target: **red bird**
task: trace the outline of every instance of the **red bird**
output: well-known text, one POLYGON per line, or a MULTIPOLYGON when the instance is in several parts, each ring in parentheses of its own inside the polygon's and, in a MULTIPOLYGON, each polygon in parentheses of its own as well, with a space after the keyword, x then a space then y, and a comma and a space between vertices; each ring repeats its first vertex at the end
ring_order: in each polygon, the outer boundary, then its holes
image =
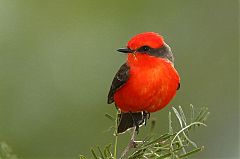
POLYGON ((117 73, 114 78, 108 95, 108 104, 115 102, 116 107, 120 110, 118 130, 118 133, 122 133, 130 128, 135 127, 138 132, 139 126, 145 123, 150 113, 158 111, 165 107, 172 99, 175 95, 180 86, 180 78, 174 66, 174 58, 170 48, 164 41, 163 37, 157 33, 151 32, 147 32, 136 35, 132 38, 128 43, 126 48, 121 48, 116 51, 128 54, 127 61, 122 65, 117 73))

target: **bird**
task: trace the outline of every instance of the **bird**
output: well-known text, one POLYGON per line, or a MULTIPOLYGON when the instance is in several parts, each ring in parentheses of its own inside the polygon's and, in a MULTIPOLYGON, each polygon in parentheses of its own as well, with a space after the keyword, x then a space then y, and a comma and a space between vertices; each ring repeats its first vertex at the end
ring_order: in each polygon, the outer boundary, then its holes
POLYGON ((119 112, 118 117, 118 122, 117 133, 119 134, 123 133, 132 128, 134 128, 133 136, 132 138, 134 141, 134 133, 139 131, 139 127, 145 124, 149 118, 151 113, 157 112, 165 107, 172 100, 180 86, 180 77, 174 66, 174 58, 170 47, 165 42, 163 36, 155 32, 143 32, 132 37, 128 42, 125 48, 118 48, 118 52, 127 54, 126 62, 121 66, 114 77, 108 94, 107 103, 109 104, 114 103, 119 112))

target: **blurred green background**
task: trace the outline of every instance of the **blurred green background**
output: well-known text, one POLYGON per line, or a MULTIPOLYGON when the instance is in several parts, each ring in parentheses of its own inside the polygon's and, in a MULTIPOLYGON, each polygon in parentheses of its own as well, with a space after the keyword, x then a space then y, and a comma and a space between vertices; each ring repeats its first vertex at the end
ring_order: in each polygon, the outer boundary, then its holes
MULTIPOLYGON (((116 53, 116 49, 125 45, 129 38, 140 32, 151 31, 158 32, 164 36, 166 41, 172 48, 175 58, 175 65, 181 76, 181 88, 170 105, 181 105, 187 111, 190 103, 196 106, 206 106, 210 108, 211 115, 207 123, 208 128, 201 128, 193 134, 196 142, 206 147, 202 153, 197 154, 194 158, 216 159, 238 158, 239 142, 239 106, 238 99, 239 95, 238 66, 239 55, 238 48, 238 1, 230 0, 204 0, 198 1, 192 0, 178 1, 156 0, 142 1, 138 0, 128 1, 116 1, 44 0, 40 1, 28 0, 0 0, 0 141, 6 141, 20 158, 63 158, 78 158, 79 154, 89 155, 89 149, 95 145, 103 145, 114 141, 111 132, 105 132, 112 123, 104 117, 105 113, 115 114, 115 106, 106 104, 106 98, 113 76, 126 58, 123 54, 116 53)), ((157 127, 156 132, 162 133, 167 131, 169 106, 162 111, 152 114, 153 118, 157 118, 157 127)), ((120 136, 120 146, 126 146, 129 135, 120 136)))

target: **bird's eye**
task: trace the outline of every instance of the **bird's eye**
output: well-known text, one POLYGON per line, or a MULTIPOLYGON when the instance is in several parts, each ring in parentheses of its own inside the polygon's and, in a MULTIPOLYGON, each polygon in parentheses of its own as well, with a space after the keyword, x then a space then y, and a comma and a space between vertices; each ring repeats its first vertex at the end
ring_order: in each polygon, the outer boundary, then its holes
POLYGON ((138 50, 141 52, 146 52, 150 51, 151 48, 148 46, 143 46, 138 50))

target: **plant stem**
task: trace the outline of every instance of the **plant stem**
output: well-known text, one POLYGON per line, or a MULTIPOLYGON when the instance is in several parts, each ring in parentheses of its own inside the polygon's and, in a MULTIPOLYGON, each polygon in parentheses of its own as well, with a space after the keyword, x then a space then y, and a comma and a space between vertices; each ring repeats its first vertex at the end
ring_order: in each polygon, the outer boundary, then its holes
POLYGON ((117 159, 117 148, 118 136, 117 132, 118 122, 118 112, 116 113, 115 124, 115 138, 114 151, 114 159, 117 159))
POLYGON ((179 134, 183 132, 185 132, 183 131, 194 125, 201 125, 205 126, 207 125, 201 122, 195 122, 193 123, 192 123, 182 129, 178 132, 177 133, 172 140, 170 144, 170 146, 173 150, 173 146, 172 146, 174 141, 178 136, 179 138, 179 134))

